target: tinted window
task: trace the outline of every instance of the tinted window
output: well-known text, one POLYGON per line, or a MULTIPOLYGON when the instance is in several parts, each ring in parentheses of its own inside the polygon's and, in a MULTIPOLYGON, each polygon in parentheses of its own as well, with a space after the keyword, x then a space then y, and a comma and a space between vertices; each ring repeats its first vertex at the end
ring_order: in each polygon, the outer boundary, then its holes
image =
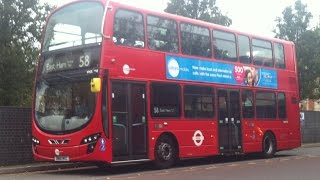
POLYGON ((114 20, 114 25, 113 40, 115 44, 134 47, 143 48, 145 43, 144 40, 144 34, 143 17, 141 14, 136 12, 127 10, 123 10, 121 9, 116 12, 114 20))
POLYGON ((284 93, 278 93, 278 117, 281 118, 285 118, 287 117, 286 108, 286 97, 284 93))
POLYGON ((273 67, 274 65, 273 59, 272 56, 272 49, 271 42, 262 40, 254 39, 252 39, 252 51, 254 64, 257 65, 269 67, 273 67))
POLYGON ((235 35, 231 33, 221 31, 213 30, 213 40, 214 52, 214 56, 216 59, 227 60, 236 61, 237 59, 236 48, 235 35))
POLYGON ((212 56, 210 38, 210 34, 208 28, 206 28, 189 24, 182 23, 181 26, 181 34, 182 48, 182 52, 185 54, 197 56, 207 57, 211 57, 212 56))
POLYGON ((184 89, 184 109, 185 117, 190 118, 210 118, 214 116, 214 102, 213 97, 214 97, 213 93, 213 89, 209 87, 191 86, 186 86, 184 89))
POLYGON ((253 118, 254 116, 254 101, 253 92, 250 90, 243 90, 242 93, 242 112, 243 118, 253 118))
POLYGON ((269 92, 257 92, 256 95, 256 112, 257 118, 263 118, 267 119, 272 118, 276 118, 276 104, 275 93, 269 92))
POLYGON ((152 117, 180 117, 181 113, 180 91, 180 87, 178 85, 174 84, 157 83, 153 83, 151 86, 151 113, 152 117))
POLYGON ((247 36, 239 35, 238 38, 238 43, 239 55, 239 59, 241 63, 251 64, 249 63, 251 63, 250 46, 250 42, 248 37, 247 36))
POLYGON ((178 52, 178 43, 177 26, 176 22, 172 20, 165 19, 160 17, 152 16, 148 16, 147 19, 147 23, 148 41, 148 45, 150 49, 169 52, 178 52))
POLYGON ((274 45, 274 51, 275 57, 276 67, 280 69, 285 69, 285 64, 284 49, 282 44, 276 43, 274 45))

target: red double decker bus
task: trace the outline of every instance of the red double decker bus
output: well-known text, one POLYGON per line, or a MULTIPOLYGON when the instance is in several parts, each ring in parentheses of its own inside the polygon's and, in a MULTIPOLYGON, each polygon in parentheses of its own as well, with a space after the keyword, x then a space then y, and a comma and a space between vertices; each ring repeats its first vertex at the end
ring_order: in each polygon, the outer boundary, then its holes
POLYGON ((98 162, 108 164, 145 161, 152 160, 160 168, 170 167, 179 159, 231 154, 261 153, 265 157, 271 157, 278 151, 300 147, 299 97, 295 45, 291 42, 249 34, 221 26, 170 14, 149 11, 110 1, 91 0, 72 2, 56 9, 48 18, 44 33, 44 37, 36 75, 34 98, 32 131, 33 151, 35 160, 48 161, 75 161, 98 162))

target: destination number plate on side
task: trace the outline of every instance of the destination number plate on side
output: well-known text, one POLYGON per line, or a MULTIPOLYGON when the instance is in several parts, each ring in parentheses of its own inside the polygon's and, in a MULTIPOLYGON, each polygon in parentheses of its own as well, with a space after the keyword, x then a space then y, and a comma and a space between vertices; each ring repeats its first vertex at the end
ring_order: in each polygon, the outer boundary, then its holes
POLYGON ((56 161, 69 161, 69 156, 55 156, 54 159, 56 161))

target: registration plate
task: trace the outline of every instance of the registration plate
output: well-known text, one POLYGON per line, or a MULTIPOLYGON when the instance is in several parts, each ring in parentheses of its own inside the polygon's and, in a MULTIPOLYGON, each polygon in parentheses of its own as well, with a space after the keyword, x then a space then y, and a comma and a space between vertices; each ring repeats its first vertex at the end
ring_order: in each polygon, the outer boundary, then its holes
POLYGON ((55 156, 54 159, 56 161, 69 161, 69 156, 55 156))

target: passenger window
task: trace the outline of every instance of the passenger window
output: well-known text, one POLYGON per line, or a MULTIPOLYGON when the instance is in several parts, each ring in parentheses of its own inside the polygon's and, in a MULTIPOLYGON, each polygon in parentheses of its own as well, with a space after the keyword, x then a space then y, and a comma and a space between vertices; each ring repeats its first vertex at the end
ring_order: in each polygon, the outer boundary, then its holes
POLYGON ((207 57, 211 57, 212 55, 211 49, 210 36, 209 29, 207 28, 189 24, 183 23, 181 25, 181 33, 182 53, 184 54, 198 56, 207 57))
POLYGON ((159 83, 153 83, 151 86, 151 113, 152 117, 180 117, 181 115, 181 102, 180 89, 179 85, 175 84, 159 83))
POLYGON ((190 118, 212 118, 214 115, 214 96, 213 89, 209 87, 193 86, 185 86, 184 91, 184 109, 185 117, 190 118))
POLYGON ((274 51, 275 57, 276 67, 280 69, 285 69, 285 64, 284 49, 283 45, 278 43, 275 43, 274 46, 274 51))
POLYGON ((114 20, 113 36, 113 40, 115 44, 119 45, 135 47, 140 48, 144 48, 145 44, 144 37, 144 29, 143 16, 139 13, 132 11, 121 9, 116 12, 114 20))
POLYGON ((278 93, 278 117, 282 119, 287 118, 286 107, 286 97, 284 93, 278 93))
POLYGON ((269 67, 273 67, 274 65, 273 59, 272 56, 272 47, 271 42, 263 40, 256 39, 252 39, 252 51, 254 64, 256 65, 269 67))
POLYGON ((221 31, 213 30, 213 41, 214 53, 214 57, 217 59, 223 60, 236 61, 237 59, 236 46, 235 35, 232 33, 225 32, 221 31))
POLYGON ((254 116, 254 99, 253 92, 250 90, 242 90, 242 112, 243 118, 253 118, 254 116))
POLYGON ((257 118, 268 119, 272 119, 276 118, 276 104, 275 93, 271 92, 257 92, 256 95, 256 112, 257 118))
POLYGON ((238 38, 238 44, 239 54, 239 58, 240 62, 246 64, 250 64, 251 62, 250 45, 250 41, 248 37, 247 36, 239 35, 238 38))
POLYGON ((147 23, 148 41, 148 45, 150 49, 161 51, 178 53, 178 40, 177 25, 175 21, 166 19, 160 17, 152 16, 147 16, 147 23))

